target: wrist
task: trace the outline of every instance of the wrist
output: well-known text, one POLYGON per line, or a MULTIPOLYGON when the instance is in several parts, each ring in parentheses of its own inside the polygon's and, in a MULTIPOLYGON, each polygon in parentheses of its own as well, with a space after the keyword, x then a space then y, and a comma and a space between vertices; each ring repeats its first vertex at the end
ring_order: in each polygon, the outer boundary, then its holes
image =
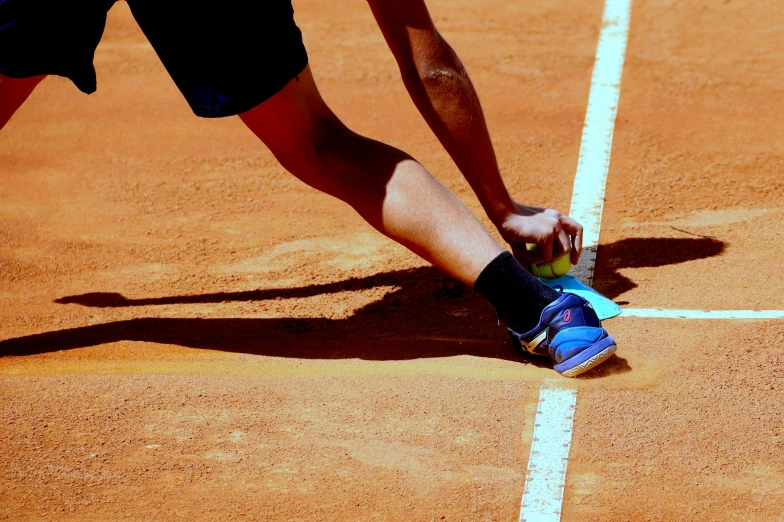
POLYGON ((513 216, 519 214, 516 203, 510 197, 503 201, 495 201, 485 207, 487 215, 496 228, 500 230, 504 224, 513 216))

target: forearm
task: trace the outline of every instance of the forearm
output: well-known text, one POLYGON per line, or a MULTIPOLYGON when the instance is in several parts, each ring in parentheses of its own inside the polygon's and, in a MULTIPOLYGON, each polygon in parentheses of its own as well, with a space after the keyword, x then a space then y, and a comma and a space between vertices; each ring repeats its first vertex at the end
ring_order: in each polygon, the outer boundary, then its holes
POLYGON ((514 203, 502 179, 479 100, 468 74, 457 55, 438 33, 411 35, 413 63, 400 69, 406 87, 418 109, 473 189, 490 219, 498 226, 514 209, 514 203))

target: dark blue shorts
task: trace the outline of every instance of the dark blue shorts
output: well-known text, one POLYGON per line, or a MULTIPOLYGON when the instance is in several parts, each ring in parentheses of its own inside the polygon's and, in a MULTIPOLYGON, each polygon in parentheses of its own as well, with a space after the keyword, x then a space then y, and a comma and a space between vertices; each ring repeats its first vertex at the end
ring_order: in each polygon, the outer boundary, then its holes
MULTIPOLYGON (((258 105, 275 94, 304 69, 308 62, 300 31, 294 23, 291 0, 227 0, 205 3, 181 0, 128 0, 132 13, 178 87, 197 116, 220 117, 240 114, 258 105)), ((104 30, 106 14, 116 0, 0 0, 0 74, 20 78, 45 74, 68 77, 84 93, 96 91, 96 77, 93 61, 94 52, 104 30)))

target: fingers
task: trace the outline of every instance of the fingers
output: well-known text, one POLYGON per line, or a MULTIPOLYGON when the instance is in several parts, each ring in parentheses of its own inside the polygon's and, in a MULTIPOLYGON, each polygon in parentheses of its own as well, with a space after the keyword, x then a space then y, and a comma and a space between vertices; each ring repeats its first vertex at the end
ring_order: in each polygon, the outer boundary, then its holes
MULTIPOLYGON (((537 244, 514 243, 510 243, 514 257, 530 272, 531 270, 531 265, 535 264, 539 265, 548 262, 548 260, 543 253, 543 247, 537 244)), ((551 251, 552 249, 552 243, 550 243, 551 251)))
POLYGON ((581 225, 574 220, 566 216, 561 215, 553 226, 552 234, 545 238, 538 246, 532 261, 539 265, 551 262, 555 257, 559 257, 564 253, 569 253, 572 264, 576 264, 579 259, 582 247, 582 236, 583 230, 581 225))
POLYGON ((538 245, 537 253, 536 260, 537 263, 544 263, 548 262, 552 259, 553 253, 553 245, 552 236, 542 243, 538 245))
POLYGON ((557 233, 557 253, 565 253, 571 250, 572 246, 570 238, 567 234, 562 227, 559 227, 557 233))
POLYGON ((562 252, 565 244, 568 250, 569 239, 556 220, 550 223, 545 232, 538 237, 534 247, 530 247, 524 250, 521 255, 532 264, 542 265, 551 261, 555 252, 556 253, 562 252))
POLYGON ((560 220, 564 230, 568 233, 571 238, 571 243, 572 249, 570 255, 570 260, 573 265, 577 264, 581 255, 582 247, 583 227, 575 220, 567 216, 562 216, 561 220, 560 220))
MULTIPOLYGON (((521 213, 513 220, 507 222, 502 234, 512 247, 513 256, 527 268, 534 264, 539 266, 552 262, 554 258, 569 252, 571 264, 578 264, 582 249, 583 227, 575 220, 552 209, 544 209, 544 211, 527 216, 521 213)), ((526 208, 533 211, 533 207, 526 208)))

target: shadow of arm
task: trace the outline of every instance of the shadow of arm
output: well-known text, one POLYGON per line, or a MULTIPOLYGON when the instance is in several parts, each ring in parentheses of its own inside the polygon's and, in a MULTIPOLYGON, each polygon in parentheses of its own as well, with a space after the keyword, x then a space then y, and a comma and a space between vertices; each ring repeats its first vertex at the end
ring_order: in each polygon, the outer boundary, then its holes
POLYGON ((429 267, 422 268, 388 272, 362 278, 353 278, 333 283, 310 285, 292 288, 265 289, 237 292, 225 292, 205 294, 135 299, 129 299, 118 293, 108 292, 96 292, 62 297, 53 301, 59 304, 77 304, 82 306, 103 308, 157 305, 186 304, 202 304, 228 302, 242 302, 278 299, 304 298, 326 294, 362 290, 385 286, 400 286, 404 280, 418 272, 423 272, 435 270, 429 267))

